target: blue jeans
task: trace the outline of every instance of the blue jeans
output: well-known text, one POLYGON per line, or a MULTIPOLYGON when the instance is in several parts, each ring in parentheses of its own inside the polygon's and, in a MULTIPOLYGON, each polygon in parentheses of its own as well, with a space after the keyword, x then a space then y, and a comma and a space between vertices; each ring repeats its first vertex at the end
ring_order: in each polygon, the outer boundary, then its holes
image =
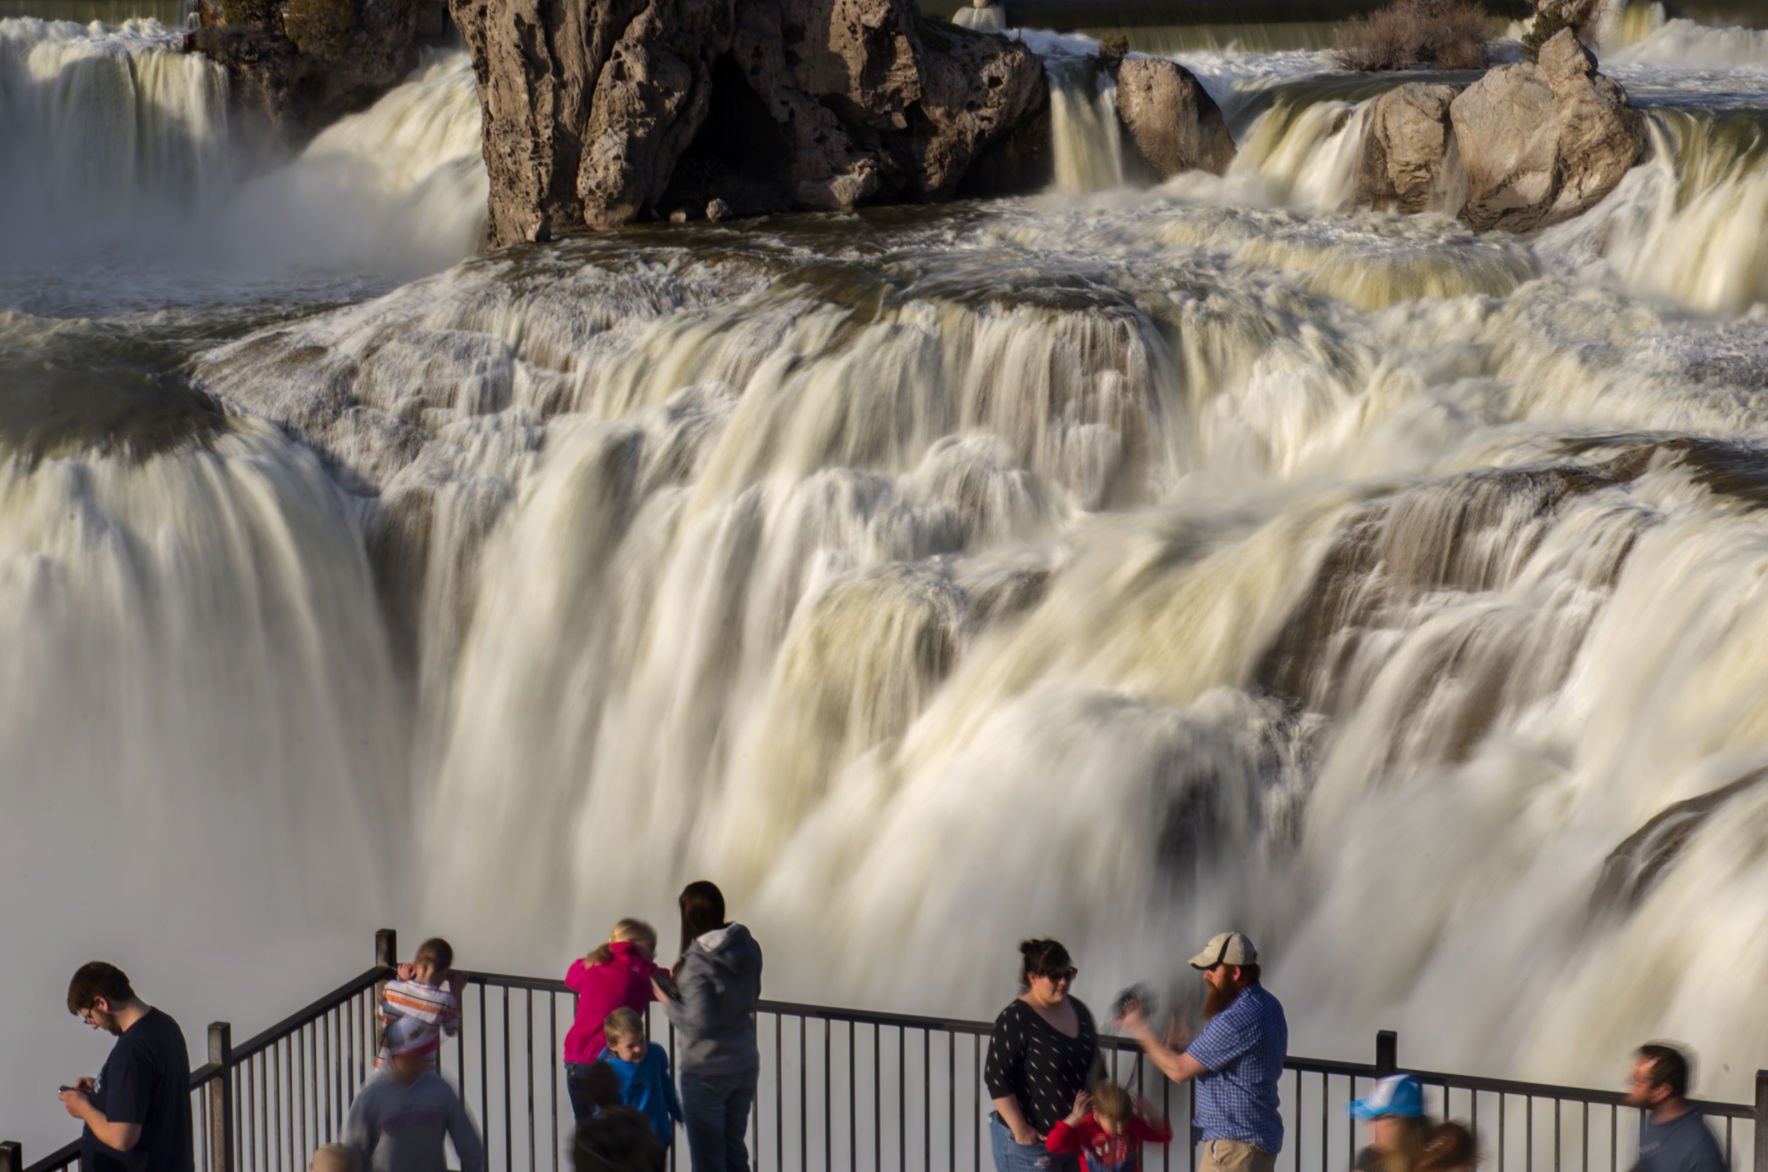
POLYGON ((1042 1145, 1021 1145, 1016 1142, 1010 1129, 995 1115, 991 1114, 989 1121, 991 1146, 997 1172, 1078 1172, 1078 1157, 1072 1154, 1062 1155, 1053 1154, 1042 1145))
POLYGON ((680 1077, 680 1098, 692 1172, 749 1172, 750 1166, 746 1138, 750 1112, 755 1096, 758 1072, 730 1075, 702 1076, 684 1073, 680 1077))
POLYGON ((564 1068, 568 1098, 575 1120, 580 1123, 594 1117, 596 1112, 594 1104, 590 1102, 581 1087, 582 1080, 589 1068, 589 1064, 566 1062, 564 1068))

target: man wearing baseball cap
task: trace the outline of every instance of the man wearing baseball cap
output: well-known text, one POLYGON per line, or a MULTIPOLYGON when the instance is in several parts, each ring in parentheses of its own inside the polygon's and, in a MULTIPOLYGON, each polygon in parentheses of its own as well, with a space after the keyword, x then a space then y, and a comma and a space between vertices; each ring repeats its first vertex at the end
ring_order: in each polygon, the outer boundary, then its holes
POLYGON ((1175 1083, 1196 1079, 1196 1107, 1192 1121, 1192 1140, 1203 1145, 1201 1172, 1273 1172, 1283 1138, 1278 1087, 1287 1048, 1287 1024, 1280 1002, 1261 986, 1258 950, 1242 933, 1228 932, 1214 936, 1190 962, 1209 986, 1203 1030, 1185 1046, 1173 1048, 1154 1036, 1138 1003, 1130 1002, 1117 1025, 1136 1040, 1163 1073, 1175 1083))

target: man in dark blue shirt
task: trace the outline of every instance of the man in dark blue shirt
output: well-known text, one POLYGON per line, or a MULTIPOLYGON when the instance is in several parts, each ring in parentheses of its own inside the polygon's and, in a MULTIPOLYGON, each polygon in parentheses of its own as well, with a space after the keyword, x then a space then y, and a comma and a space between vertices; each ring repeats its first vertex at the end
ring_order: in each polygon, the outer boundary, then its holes
POLYGON ((91 962, 78 969, 70 982, 67 1001, 69 1010, 95 1029, 103 1028, 118 1037, 97 1079, 82 1077, 59 1096, 69 1115, 84 1122, 81 1157, 83 1172, 195 1172, 187 1047, 182 1032, 172 1017, 140 1001, 123 971, 105 962, 91 962))
POLYGON ((1172 1082, 1196 1079, 1196 1107, 1192 1123, 1193 1141, 1204 1144, 1200 1172, 1273 1172, 1283 1139, 1278 1087, 1287 1050, 1287 1025, 1281 1005, 1260 983, 1259 956, 1251 941, 1237 931, 1216 935, 1190 962, 1209 986, 1204 1029, 1184 1047, 1169 1046, 1153 1035, 1138 1005, 1130 1005, 1120 1023, 1172 1082))
POLYGON ((1700 1111, 1686 1098, 1691 1074, 1686 1057, 1672 1046, 1651 1044, 1641 1047, 1635 1056, 1626 1103, 1641 1110, 1638 1163, 1635 1172, 1727 1172, 1727 1163, 1711 1130, 1707 1127, 1700 1111))

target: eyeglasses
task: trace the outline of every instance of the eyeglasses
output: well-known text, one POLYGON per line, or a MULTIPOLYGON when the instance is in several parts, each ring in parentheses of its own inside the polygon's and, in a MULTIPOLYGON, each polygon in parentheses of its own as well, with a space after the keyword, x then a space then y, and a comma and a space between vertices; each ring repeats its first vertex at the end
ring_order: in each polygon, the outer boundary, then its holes
POLYGON ((1069 966, 1063 969, 1052 972, 1042 973, 1038 975, 1052 982, 1065 981, 1073 982, 1079 970, 1073 966, 1069 966))

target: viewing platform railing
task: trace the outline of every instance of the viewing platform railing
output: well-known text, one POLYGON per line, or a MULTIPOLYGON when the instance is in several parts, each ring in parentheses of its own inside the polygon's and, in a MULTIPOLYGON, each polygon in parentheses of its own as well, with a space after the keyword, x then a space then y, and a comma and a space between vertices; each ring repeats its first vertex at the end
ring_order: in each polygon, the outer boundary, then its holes
MULTIPOLYGON (((762 1071, 748 1138, 757 1170, 843 1172, 991 1168, 982 1072, 991 1023, 763 1001, 757 1014, 762 1071)), ((208 1027, 206 1061, 191 1076, 197 1172, 305 1172, 312 1150, 339 1137, 352 1098, 374 1070, 377 986, 391 977, 397 944, 391 930, 377 933, 374 967, 236 1047, 227 1022, 208 1027)), ((443 1044, 443 1072, 455 1084, 485 1136, 489 1172, 569 1172, 572 1119, 563 1081, 561 1041, 574 1013, 574 996, 560 981, 470 972, 463 994, 463 1029, 443 1044)), ((1426 1088, 1430 1114, 1463 1121, 1479 1136, 1483 1172, 1621 1172, 1631 1167, 1638 1118, 1620 1093, 1414 1069, 1426 1088)), ((1361 1141, 1346 1106, 1377 1078, 1399 1069, 1397 1035, 1381 1031, 1371 1063, 1289 1057, 1282 1091, 1286 1135, 1278 1172, 1348 1172, 1361 1141)), ((1169 1084, 1126 1039, 1100 1038, 1112 1078, 1147 1096, 1173 1120, 1175 1144, 1143 1153, 1145 1168, 1196 1172, 1196 1150, 1185 1139, 1195 1090, 1169 1084)), ((1754 1104, 1702 1102, 1734 1172, 1768 1172, 1768 1071, 1757 1072, 1754 1104)), ((0 1172, 59 1172, 79 1165, 77 1141, 27 1165, 18 1143, 0 1143, 0 1172)), ((674 1054, 667 1017, 654 1009, 650 1025, 674 1054)), ((686 1172, 688 1163, 679 1129, 670 1164, 686 1172)))

